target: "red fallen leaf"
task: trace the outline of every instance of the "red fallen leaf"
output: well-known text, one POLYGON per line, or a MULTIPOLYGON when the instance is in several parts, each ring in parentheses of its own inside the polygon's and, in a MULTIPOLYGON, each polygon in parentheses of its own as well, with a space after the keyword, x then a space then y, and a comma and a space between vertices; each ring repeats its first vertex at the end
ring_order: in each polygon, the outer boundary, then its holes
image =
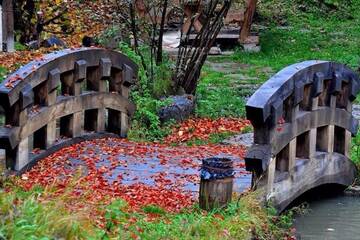
POLYGON ((14 87, 14 85, 12 83, 8 82, 6 82, 5 85, 6 88, 10 88, 10 89, 14 87))
POLYGON ((181 162, 183 164, 190 164, 193 162, 189 159, 182 159, 181 162))
POLYGON ((36 148, 32 150, 33 155, 34 154, 36 154, 40 153, 41 149, 40 148, 36 148))
POLYGON ((109 170, 104 166, 102 166, 99 168, 99 172, 104 173, 105 173, 109 170))
POLYGON ((136 233, 131 232, 131 238, 136 240, 140 238, 135 234, 136 233))
POLYGON ((183 122, 180 126, 173 129, 173 133, 166 138, 165 141, 167 143, 175 143, 184 142, 193 139, 200 139, 205 140, 209 138, 211 134, 216 133, 221 133, 225 132, 236 133, 241 132, 245 127, 250 125, 250 122, 246 120, 233 118, 226 118, 214 119, 216 120, 204 118, 202 119, 190 119, 183 122))
POLYGON ((278 120, 278 124, 284 124, 285 123, 285 119, 282 117, 278 120))

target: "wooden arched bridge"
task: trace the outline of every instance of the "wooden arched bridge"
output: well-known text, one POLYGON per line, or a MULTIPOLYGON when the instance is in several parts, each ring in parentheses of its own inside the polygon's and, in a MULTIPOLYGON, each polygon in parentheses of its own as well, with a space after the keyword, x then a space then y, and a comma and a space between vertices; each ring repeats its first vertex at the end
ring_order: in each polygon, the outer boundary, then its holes
POLYGON ((283 210, 294 200, 302 194, 309 190, 325 184, 337 184, 347 186, 353 183, 356 173, 356 168, 350 160, 350 154, 351 136, 357 134, 358 122, 352 115, 352 103, 359 91, 360 83, 358 75, 344 65, 336 63, 323 61, 306 61, 286 68, 278 73, 263 85, 257 91, 249 100, 246 106, 247 116, 254 126, 254 144, 247 153, 246 159, 246 169, 253 172, 253 184, 265 189, 266 200, 271 202, 279 211, 283 210))
POLYGON ((55 52, 33 61, 7 77, 0 87, 0 105, 5 116, 5 124, 0 129, 0 148, 6 151, 6 167, 16 171, 22 171, 38 160, 65 146, 87 139, 103 137, 111 135, 125 137, 127 133, 129 122, 129 117, 135 112, 135 105, 129 101, 129 89, 137 75, 137 65, 125 56, 117 52, 94 48, 79 48, 55 52))

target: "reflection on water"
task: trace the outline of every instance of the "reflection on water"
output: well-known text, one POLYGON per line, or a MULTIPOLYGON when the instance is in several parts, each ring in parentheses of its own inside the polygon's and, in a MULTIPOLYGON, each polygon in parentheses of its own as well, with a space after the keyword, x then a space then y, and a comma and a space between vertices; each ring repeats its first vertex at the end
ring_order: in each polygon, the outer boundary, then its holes
POLYGON ((295 221, 295 227, 300 237, 297 239, 304 240, 360 240, 360 198, 358 197, 339 196, 337 197, 330 198, 312 202, 309 204, 310 209, 307 214, 297 217, 295 221))

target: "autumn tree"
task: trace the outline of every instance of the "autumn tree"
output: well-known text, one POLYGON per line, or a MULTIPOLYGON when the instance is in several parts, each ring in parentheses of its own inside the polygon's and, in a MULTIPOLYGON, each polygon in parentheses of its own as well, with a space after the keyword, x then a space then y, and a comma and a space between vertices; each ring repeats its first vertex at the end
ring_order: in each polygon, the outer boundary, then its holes
POLYGON ((24 44, 25 44, 31 41, 41 41, 41 36, 44 31, 52 34, 61 33, 70 33, 72 30, 70 26, 69 21, 67 17, 67 4, 63 1, 59 1, 47 0, 43 1, 37 0, 20 0, 15 2, 15 28, 20 36, 19 41, 24 44), (57 25, 57 28, 48 28, 49 25, 57 25))

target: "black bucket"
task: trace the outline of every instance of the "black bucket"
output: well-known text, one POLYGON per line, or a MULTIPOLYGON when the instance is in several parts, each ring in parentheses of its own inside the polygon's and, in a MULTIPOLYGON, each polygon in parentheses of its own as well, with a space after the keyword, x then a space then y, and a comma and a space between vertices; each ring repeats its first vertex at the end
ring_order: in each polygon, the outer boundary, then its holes
POLYGON ((233 167, 233 162, 231 159, 225 158, 220 158, 214 157, 212 158, 208 158, 203 160, 201 171, 201 179, 206 180, 223 179, 227 178, 234 177, 235 173, 233 167))

